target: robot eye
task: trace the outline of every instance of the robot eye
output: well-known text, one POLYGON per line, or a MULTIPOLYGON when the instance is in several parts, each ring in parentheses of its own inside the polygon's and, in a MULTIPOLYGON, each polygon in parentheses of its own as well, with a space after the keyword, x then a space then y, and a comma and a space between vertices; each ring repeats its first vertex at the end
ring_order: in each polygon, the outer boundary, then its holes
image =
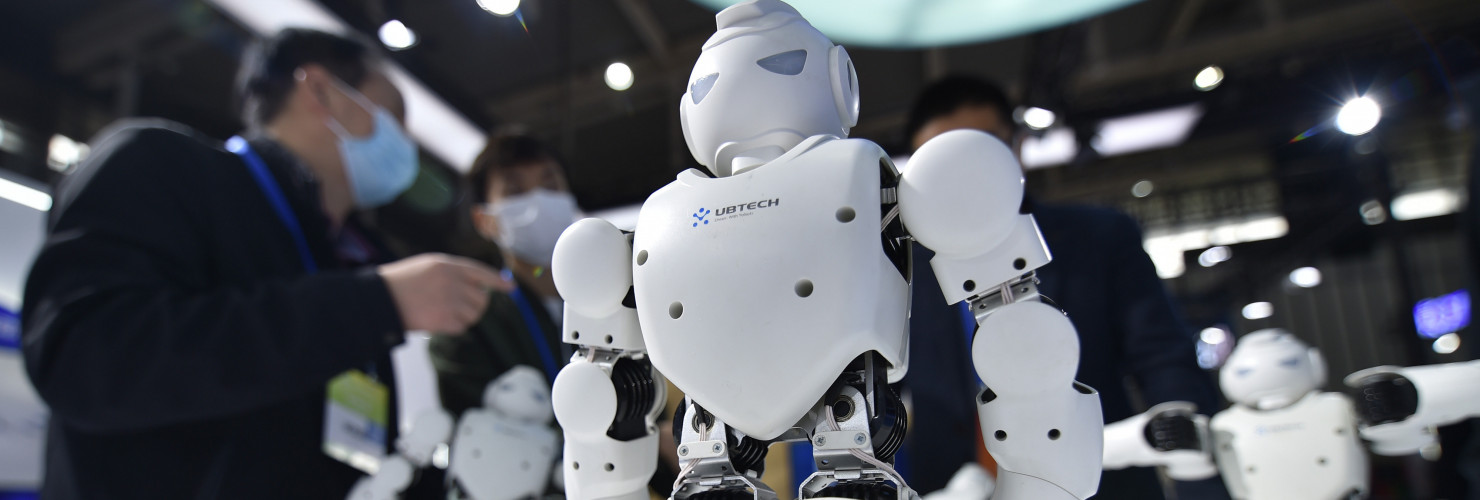
POLYGON ((1239 368, 1234 371, 1235 376, 1240 378, 1245 377, 1251 374, 1253 370, 1249 368, 1239 368))
POLYGON ((1280 365, 1287 368, 1295 368, 1299 365, 1300 361, 1298 357, 1292 357, 1280 361, 1280 365))
POLYGON ((800 74, 804 67, 807 56, 807 51, 799 49, 780 53, 763 58, 756 62, 762 68, 770 72, 778 74, 792 76, 800 74))
POLYGON ((690 95, 692 100, 695 105, 699 104, 713 88, 718 78, 718 73, 712 73, 696 80, 690 87, 690 95))
POLYGON ((514 390, 514 386, 510 384, 499 385, 499 390, 502 392, 509 392, 514 390))

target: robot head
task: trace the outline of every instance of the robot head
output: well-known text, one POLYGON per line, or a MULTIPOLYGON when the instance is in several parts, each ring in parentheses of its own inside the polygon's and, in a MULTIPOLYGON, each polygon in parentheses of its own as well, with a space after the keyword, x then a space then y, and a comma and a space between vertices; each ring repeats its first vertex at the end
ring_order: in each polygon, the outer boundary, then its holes
POLYGON ((542 424, 548 423, 554 414, 550 396, 550 388, 540 371, 529 366, 519 365, 509 370, 486 386, 483 396, 484 407, 519 421, 542 424))
POLYGON ((753 0, 727 7, 716 15, 717 32, 706 42, 691 75, 680 105, 682 130, 694 159, 724 177, 772 160, 810 136, 826 134, 844 137, 857 120, 859 109, 857 77, 847 52, 827 39, 790 6, 778 0, 753 0))
POLYGON ((1319 351, 1302 342, 1289 332, 1281 329, 1258 330, 1242 337, 1220 373, 1220 386, 1226 398, 1235 403, 1263 410, 1282 408, 1291 404, 1324 385, 1326 380, 1325 363, 1319 351))

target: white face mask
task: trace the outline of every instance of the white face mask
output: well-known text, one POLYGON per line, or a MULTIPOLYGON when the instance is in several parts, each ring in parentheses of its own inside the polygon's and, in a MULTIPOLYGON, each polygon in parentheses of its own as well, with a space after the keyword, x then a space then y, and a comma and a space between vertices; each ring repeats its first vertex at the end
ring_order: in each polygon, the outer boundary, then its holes
POLYGON ((483 210, 488 214, 497 218, 499 227, 498 242, 525 262, 546 267, 551 263, 555 244, 562 232, 581 216, 573 196, 569 193, 537 188, 524 194, 506 197, 495 203, 490 204, 483 210))

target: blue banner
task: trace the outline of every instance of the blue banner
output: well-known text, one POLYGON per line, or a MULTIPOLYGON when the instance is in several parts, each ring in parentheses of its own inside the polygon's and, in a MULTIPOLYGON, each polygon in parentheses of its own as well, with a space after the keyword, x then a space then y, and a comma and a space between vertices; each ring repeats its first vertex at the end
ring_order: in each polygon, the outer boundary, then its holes
POLYGON ((20 323, 18 314, 10 311, 4 307, 0 307, 0 349, 19 349, 20 345, 20 323))

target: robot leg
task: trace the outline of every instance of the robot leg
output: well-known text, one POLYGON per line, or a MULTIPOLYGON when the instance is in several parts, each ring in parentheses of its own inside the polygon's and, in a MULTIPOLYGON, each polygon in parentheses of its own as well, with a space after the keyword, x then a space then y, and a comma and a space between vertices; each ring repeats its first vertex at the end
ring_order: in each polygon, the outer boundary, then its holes
POLYGON ((1078 339, 1072 324, 1060 310, 1036 300, 1036 285, 1031 273, 988 294, 972 297, 970 304, 979 324, 971 352, 977 372, 987 386, 977 399, 985 445, 999 464, 998 484, 994 498, 1001 500, 1085 499, 1096 492, 1100 474, 1104 435, 1099 396, 1095 390, 1073 380, 1078 364, 1078 339))
POLYGON ((814 459, 818 471, 802 482, 798 498, 840 497, 851 498, 905 500, 919 498, 892 466, 895 454, 902 444, 908 424, 905 408, 898 394, 888 385, 883 361, 874 353, 866 353, 853 362, 809 415, 816 420, 810 425, 814 459))
POLYGON ((673 420, 679 445, 677 451, 681 469, 673 489, 673 498, 677 500, 714 498, 760 500, 776 500, 779 496, 761 481, 766 453, 771 442, 756 440, 731 427, 690 398, 686 398, 684 405, 679 408, 673 420))
POLYGON ((560 373, 553 386, 553 399, 555 414, 565 434, 563 466, 567 497, 577 500, 600 499, 625 499, 638 500, 648 498, 646 486, 657 466, 658 444, 657 428, 654 422, 665 396, 665 385, 660 375, 641 352, 606 350, 584 346, 560 373))

